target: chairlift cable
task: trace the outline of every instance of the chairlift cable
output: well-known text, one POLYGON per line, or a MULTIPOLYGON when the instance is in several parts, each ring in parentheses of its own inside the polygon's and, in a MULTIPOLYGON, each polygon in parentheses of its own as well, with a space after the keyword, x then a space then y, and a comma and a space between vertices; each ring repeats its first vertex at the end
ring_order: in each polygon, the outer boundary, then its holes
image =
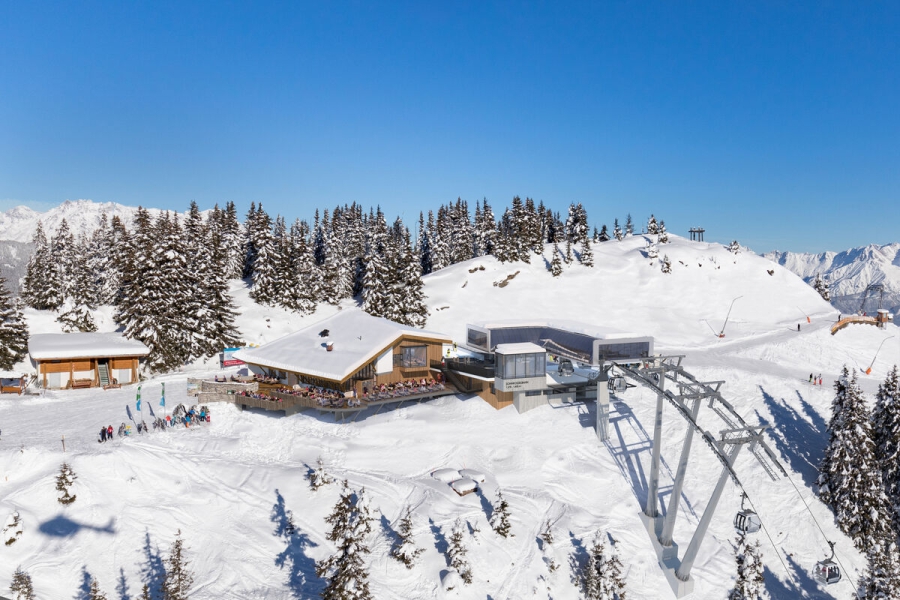
POLYGON ((742 493, 759 519, 762 528, 771 545, 775 551, 789 579, 792 583, 796 583, 790 570, 787 566, 782 556, 781 552, 775 544, 764 522, 752 501, 746 491, 741 486, 742 493))

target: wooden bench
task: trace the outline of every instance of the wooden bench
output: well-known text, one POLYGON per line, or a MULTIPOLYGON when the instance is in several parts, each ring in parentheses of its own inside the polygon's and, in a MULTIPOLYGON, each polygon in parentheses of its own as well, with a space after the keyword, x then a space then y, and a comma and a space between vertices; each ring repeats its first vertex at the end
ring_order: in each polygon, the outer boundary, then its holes
POLYGON ((89 388, 93 387, 93 379, 75 379, 71 381, 71 387, 74 389, 80 389, 89 388))

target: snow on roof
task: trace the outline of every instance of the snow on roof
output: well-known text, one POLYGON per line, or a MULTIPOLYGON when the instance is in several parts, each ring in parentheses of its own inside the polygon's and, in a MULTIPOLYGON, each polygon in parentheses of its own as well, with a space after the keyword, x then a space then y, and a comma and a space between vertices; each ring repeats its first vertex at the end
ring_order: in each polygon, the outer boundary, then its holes
POLYGON ((144 344, 136 340, 130 340, 118 333, 63 333, 61 334, 36 334, 31 336, 28 343, 30 356, 36 360, 82 358, 93 358, 131 356, 147 356, 150 351, 144 344))
POLYGON ((391 345, 403 336, 442 340, 450 343, 452 339, 444 334, 419 329, 370 315, 358 309, 344 309, 336 314, 298 331, 257 348, 239 350, 233 355, 244 362, 281 370, 300 373, 335 381, 341 381, 354 373, 375 357, 376 353, 391 345), (326 351, 326 341, 333 344, 333 351, 326 351), (329 331, 327 336, 320 336, 325 330, 329 331))
POLYGON ((512 343, 498 344, 495 348, 495 352, 506 355, 514 354, 537 353, 545 353, 546 349, 543 347, 531 342, 523 342, 519 343, 512 343))
POLYGON ((508 319, 474 322, 470 324, 483 329, 496 329, 522 327, 548 327, 589 336, 598 339, 619 339, 641 337, 640 335, 606 327, 599 327, 572 320, 562 319, 508 319))
POLYGON ((19 371, 8 371, 0 370, 0 379, 18 379, 25 376, 23 372, 19 371))

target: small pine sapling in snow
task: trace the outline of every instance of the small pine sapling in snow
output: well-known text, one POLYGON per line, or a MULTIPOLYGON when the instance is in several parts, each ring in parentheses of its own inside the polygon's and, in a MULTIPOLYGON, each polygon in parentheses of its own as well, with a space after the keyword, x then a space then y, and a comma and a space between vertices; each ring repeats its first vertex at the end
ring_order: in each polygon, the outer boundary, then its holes
POLYGON ((612 600, 626 600, 626 594, 625 581, 623 573, 623 567, 614 546, 615 540, 610 547, 609 555, 606 557, 605 568, 605 580, 604 584, 606 597, 612 600))
POLYGON ((98 582, 96 578, 91 578, 91 581, 89 593, 89 600, 107 600, 106 596, 101 590, 98 582))
POLYGON ((660 220, 659 224, 658 233, 658 244, 665 244, 669 242, 668 235, 665 226, 664 221, 660 220))
POLYGON ((9 546, 16 542, 23 534, 23 527, 21 518, 18 511, 14 511, 8 519, 3 531, 3 537, 5 541, 5 545, 9 546))
POLYGON ((813 284, 814 289, 817 291, 824 300, 830 302, 830 293, 828 284, 822 279, 821 274, 817 274, 813 284))
POLYGON ((587 267, 594 267, 594 260, 593 253, 589 239, 585 239, 582 244, 582 248, 580 256, 580 260, 582 264, 587 267))
POLYGON ((180 528, 176 533, 176 537, 166 561, 166 571, 163 586, 165 600, 188 600, 194 577, 193 573, 189 568, 190 564, 184 556, 183 539, 182 541, 180 528))
POLYGON ((739 254, 741 249, 740 244, 735 240, 730 243, 728 247, 727 246, 728 251, 735 255, 739 254))
POLYGON ((504 538, 513 537, 511 531, 511 525, 509 519, 510 515, 508 502, 504 499, 500 490, 498 488, 497 496, 497 500, 490 518, 490 524, 493 530, 504 538))
POLYGON ((607 554, 605 546, 598 531, 593 541, 589 553, 588 559, 581 571, 580 577, 585 598, 589 600, 626 600, 626 593, 621 563, 614 548, 607 554))
POLYGON ((467 550, 464 543, 464 528, 461 520, 457 518, 453 526, 448 546, 448 559, 450 568, 456 571, 464 583, 468 585, 472 583, 473 578, 470 565, 467 558, 467 550))
POLYGON ((764 567, 761 559, 758 541, 750 542, 744 533, 737 537, 735 548, 735 557, 737 569, 737 574, 735 584, 728 596, 728 600, 756 600, 765 592, 764 581, 764 567))
POLYGON ((604 223, 601 227, 600 232, 597 237, 597 241, 601 242, 605 242, 610 240, 610 238, 607 227, 604 223))
POLYGON ((645 251, 647 256, 650 260, 650 264, 652 265, 654 260, 658 258, 658 248, 656 244, 650 241, 648 241, 645 251))
POLYGON ((567 239, 566 241, 566 245, 565 260, 566 264, 572 264, 573 260, 573 254, 572 249, 571 240, 567 239))
POLYGON ((658 224, 653 214, 652 213, 648 221, 647 229, 647 233, 651 235, 656 235, 659 233, 659 229, 658 224))
POLYGON ((625 236, 632 236, 634 233, 634 226, 632 218, 630 213, 626 215, 625 236))
POLYGON ((317 490, 323 486, 332 483, 333 479, 326 473, 323 461, 320 456, 317 460, 317 466, 315 470, 308 474, 308 479, 313 490, 317 490))
POLYGON ((315 562, 316 575, 326 579, 327 583, 321 594, 322 600, 342 600, 346 598, 357 600, 367 600, 372 597, 369 590, 368 577, 364 558, 370 551, 367 544, 367 539, 371 531, 372 518, 366 497, 364 488, 355 494, 344 479, 341 496, 326 521, 332 527, 325 537, 337 545, 337 552, 324 560, 315 562))
POLYGON ((149 584, 144 583, 141 591, 141 595, 139 596, 138 600, 154 600, 150 592, 149 584))
POLYGON ((35 600, 35 597, 31 577, 19 566, 15 571, 9 588, 13 596, 12 600, 35 600))
POLYGON ((65 505, 73 503, 76 499, 76 495, 71 494, 69 489, 77 478, 74 472, 65 461, 61 466, 60 471, 56 479, 56 490, 61 493, 58 502, 65 505))
POLYGON ((409 569, 413 567, 418 557, 425 550, 416 546, 413 538, 412 527, 411 510, 408 506, 404 516, 401 520, 398 531, 399 539, 394 545, 391 550, 391 556, 395 559, 402 563, 409 569))
POLYGON ((671 268, 671 264, 670 260, 667 255, 664 255, 661 261, 661 272, 665 274, 669 274, 672 272, 671 268))
POLYGON ((562 262, 560 258, 560 252, 557 244, 555 244, 552 252, 553 254, 550 265, 550 271, 553 277, 558 277, 562 272, 562 262))
POLYGON ((547 565, 549 572, 553 573, 558 569, 558 565, 553 554, 553 544, 554 540, 551 528, 550 520, 548 519, 545 524, 544 528, 540 534, 540 538, 542 542, 542 546, 541 550, 544 555, 544 560, 547 565))
POLYGON ((617 217, 614 221, 614 226, 613 235, 617 241, 622 241, 624 237, 623 233, 619 225, 617 217))

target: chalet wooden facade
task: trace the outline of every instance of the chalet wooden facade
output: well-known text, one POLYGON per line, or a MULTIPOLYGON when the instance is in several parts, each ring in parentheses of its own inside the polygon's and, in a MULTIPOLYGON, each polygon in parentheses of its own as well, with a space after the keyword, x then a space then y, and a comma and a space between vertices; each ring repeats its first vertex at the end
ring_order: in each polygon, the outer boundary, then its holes
POLYGON ((140 364, 150 351, 143 343, 112 333, 71 333, 67 334, 36 334, 29 339, 29 354, 37 372, 38 380, 44 389, 72 389, 124 385, 138 381, 140 364))
POLYGON ((26 386, 27 376, 21 372, 13 371, 0 371, 0 393, 11 393, 20 394, 24 392, 26 386))
POLYGON ((440 362, 445 347, 452 345, 452 338, 439 333, 425 331, 372 316, 360 310, 344 309, 335 315, 299 331, 257 348, 241 349, 234 357, 246 362, 254 373, 276 379, 285 386, 312 385, 348 393, 355 390, 358 395, 375 387, 413 379, 433 379, 437 373, 432 364, 440 362))

